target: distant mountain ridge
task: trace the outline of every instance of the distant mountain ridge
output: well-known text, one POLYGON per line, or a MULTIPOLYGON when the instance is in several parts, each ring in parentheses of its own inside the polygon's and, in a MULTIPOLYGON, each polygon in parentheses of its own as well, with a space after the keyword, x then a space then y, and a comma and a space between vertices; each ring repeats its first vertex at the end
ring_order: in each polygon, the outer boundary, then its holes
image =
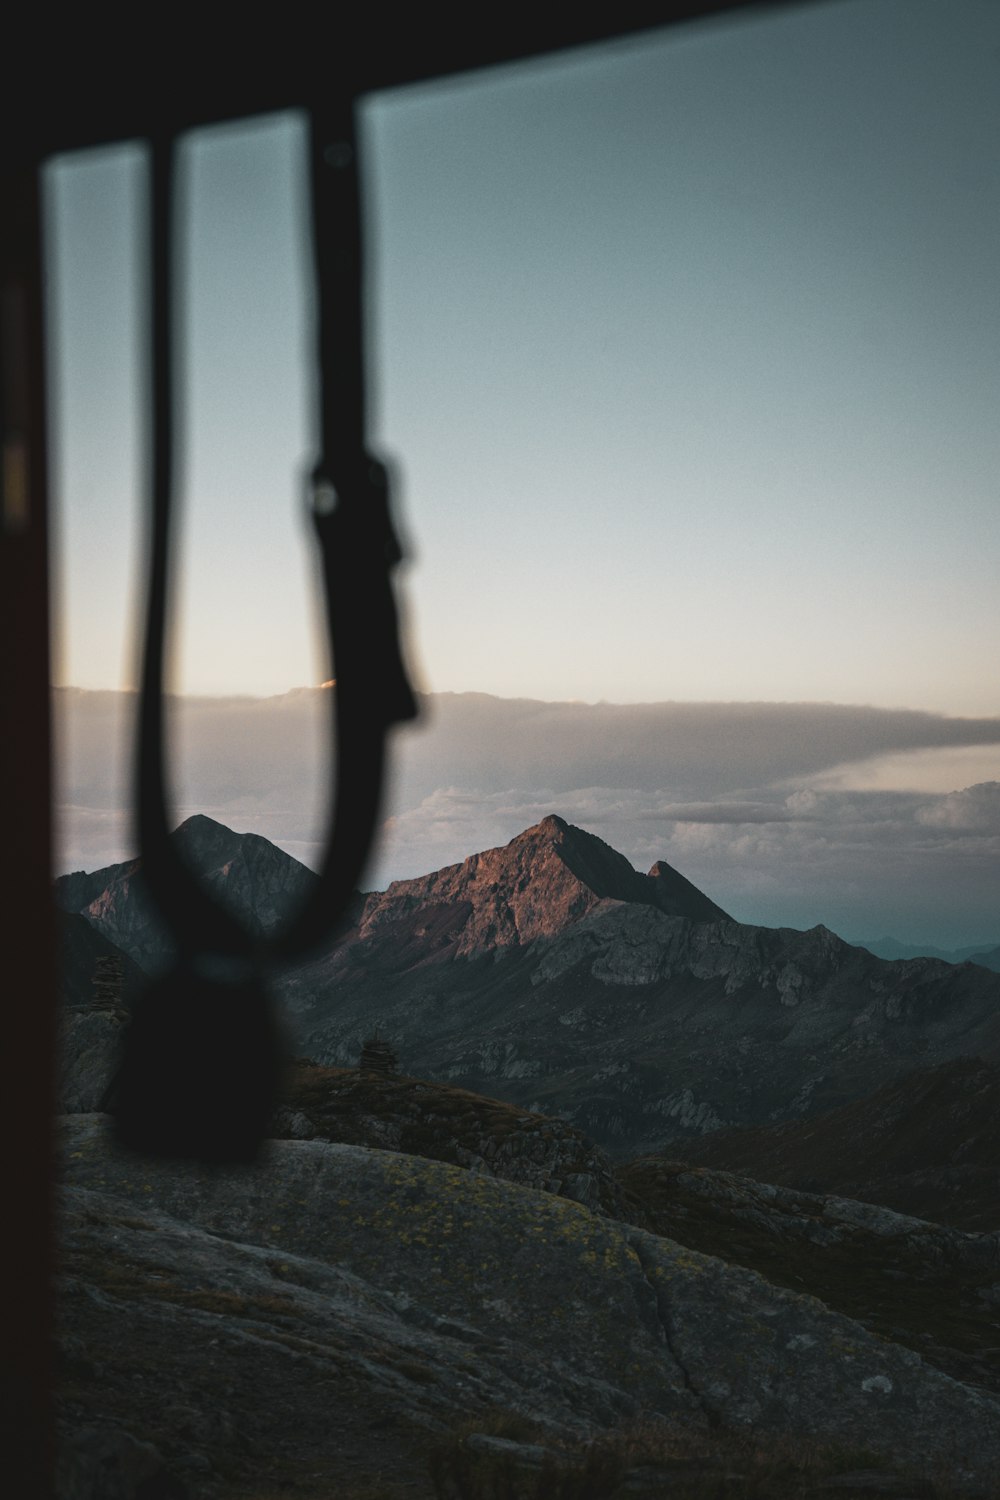
POLYGON ((953 964, 972 962, 1000 972, 1000 944, 982 944, 956 949, 946 950, 930 945, 911 944, 902 942, 888 936, 876 939, 852 940, 852 944, 865 949, 878 957, 895 960, 929 956, 953 964))
MULTIPOLYGON (((413 936, 424 941, 430 932, 436 956, 468 956, 552 937, 606 901, 630 902, 696 921, 730 920, 725 912, 664 861, 657 861, 647 875, 639 874, 623 856, 595 836, 552 814, 504 846, 472 855, 463 862, 421 877, 393 882, 386 890, 359 897, 358 936, 367 939, 389 924, 396 942, 405 941, 404 927, 411 914, 419 913, 413 936)), ((192 870, 253 929, 265 934, 274 930, 317 879, 307 868, 259 835, 236 833, 205 815, 194 815, 181 824, 172 837, 192 870)), ((90 873, 72 872, 55 881, 55 901, 65 912, 82 913, 105 936, 143 966, 155 965, 167 944, 143 888, 141 859, 134 859, 90 873)))
MULTIPOLYGON (((278 978, 276 987, 299 1052, 326 1066, 353 1066, 376 1021, 391 1036, 405 1073, 500 1097, 524 1109, 562 1115, 615 1155, 651 1150, 716 1130, 801 1118, 860 1099, 906 1070, 972 1055, 1000 1063, 1000 977, 971 963, 956 967, 934 959, 883 961, 820 926, 806 932, 739 924, 663 861, 644 876, 601 840, 551 815, 504 846, 359 899, 338 942, 278 978)), ((208 819, 191 819, 176 834, 191 847, 190 861, 232 906, 268 932, 316 877, 261 837, 234 834, 208 819)), ((90 877, 65 876, 61 899, 91 896, 83 915, 144 968, 163 962, 163 940, 141 891, 141 873, 133 862, 90 877), (94 896, 94 883, 111 875, 103 891, 94 896)))

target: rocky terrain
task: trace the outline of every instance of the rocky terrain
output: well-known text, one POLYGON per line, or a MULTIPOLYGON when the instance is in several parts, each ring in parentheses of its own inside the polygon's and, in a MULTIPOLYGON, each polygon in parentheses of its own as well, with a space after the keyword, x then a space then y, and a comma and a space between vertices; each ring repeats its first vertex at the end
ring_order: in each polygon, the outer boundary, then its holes
POLYGON ((661 1158, 641 1158, 620 1168, 618 1176, 630 1202, 641 1203, 645 1222, 657 1232, 691 1248, 755 1270, 775 1284, 811 1294, 885 1339, 913 1348, 930 1364, 959 1380, 1000 1393, 1000 1231, 969 1234, 869 1204, 832 1195, 805 1193, 725 1172, 687 1166, 661 1158))
MULTIPOLYGON (((556 1196, 424 1158, 317 1140, 274 1141, 258 1167, 229 1172, 145 1161, 116 1151, 101 1116, 75 1115, 62 1123, 62 1346, 60 1500, 92 1495, 373 1497, 615 1495, 988 1495, 1000 1460, 1000 1400, 980 1385, 953 1379, 903 1343, 890 1342, 818 1301, 745 1270, 556 1196)), ((849 1234, 850 1214, 826 1208, 826 1229, 849 1234)), ((899 1234, 870 1214, 871 1234, 899 1234)), ((799 1201, 794 1215, 808 1221, 811 1207, 799 1201)))
MULTIPOLYGON (((625 1197, 605 1154, 578 1130, 562 1119, 551 1119, 451 1086, 400 1076, 381 1077, 352 1069, 320 1067, 303 1058, 288 1063, 269 1133, 274 1139, 315 1139, 377 1147, 431 1158, 566 1196, 598 1212, 635 1217, 636 1207, 626 1208, 625 1197)), ((88 1006, 72 1007, 63 1019, 60 1112, 70 1114, 103 1110, 118 1061, 127 1010, 92 1000, 88 1006)))
MULTIPOLYGON (((374 1146, 454 1164, 581 1202, 590 1210, 666 1236, 683 1245, 756 1270, 772 1282, 813 1295, 886 1338, 909 1345, 947 1373, 1000 1392, 1000 1206, 996 1192, 998 1154, 992 1154, 993 1209, 983 1233, 966 1233, 836 1192, 812 1193, 775 1186, 769 1179, 686 1166, 662 1157, 642 1158, 615 1168, 605 1154, 565 1122, 523 1113, 501 1102, 425 1081, 319 1068, 301 1061, 291 1071, 275 1122, 274 1135, 374 1146)), ((923 1123, 928 1139, 935 1134, 935 1105, 925 1091, 923 1123)), ((945 1069, 959 1085, 974 1069, 959 1065, 945 1069)))
MULTIPOLYGON (((661 860, 644 876, 597 838, 551 815, 504 847, 360 899, 337 941, 312 961, 275 978, 299 1051, 328 1067, 352 1064, 376 1019, 394 1036, 406 1072, 506 1099, 524 1109, 562 1116, 620 1158, 724 1129, 799 1119, 863 1098, 905 1070, 971 1056, 1000 1061, 1000 976, 973 963, 954 965, 928 958, 889 962, 848 944, 821 926, 806 932, 736 923, 661 860)), ((232 905, 269 931, 314 877, 266 841, 196 817, 177 832, 189 859, 232 905)), ((58 882, 59 901, 72 907, 141 966, 162 963, 162 943, 141 893, 141 872, 132 864, 58 882)))
POLYGON ((352 1069, 329 1069, 298 1059, 288 1071, 270 1134, 279 1139, 315 1139, 375 1147, 433 1159, 569 1198, 598 1213, 633 1219, 642 1211, 628 1200, 606 1155, 579 1131, 564 1121, 532 1114, 498 1101, 446 1085, 400 1076, 382 1077, 352 1069))
MULTIPOLYGON (((233 1171, 148 1162, 115 1149, 99 1105, 126 1009, 92 983, 90 1002, 67 1007, 63 1143, 59 1500, 273 1500, 279 1495, 346 1500, 608 1499, 667 1496, 988 1496, 1000 1454, 1000 1232, 966 1233, 828 1192, 809 1192, 653 1155, 617 1167, 577 1126, 442 1082, 291 1063, 261 1166, 233 1171)), ((906 1162, 905 1149, 973 1156, 987 1172, 995 1067, 961 1062, 920 1074, 842 1112, 855 1126, 813 1153, 820 1167, 906 1162), (844 1149, 871 1134, 868 1158, 844 1149)), ((762 1144, 810 1127, 816 1117, 756 1132, 762 1144)), ((755 1132, 723 1132, 691 1141, 733 1143, 755 1132)), ((94 963, 120 962, 99 937, 94 963)))

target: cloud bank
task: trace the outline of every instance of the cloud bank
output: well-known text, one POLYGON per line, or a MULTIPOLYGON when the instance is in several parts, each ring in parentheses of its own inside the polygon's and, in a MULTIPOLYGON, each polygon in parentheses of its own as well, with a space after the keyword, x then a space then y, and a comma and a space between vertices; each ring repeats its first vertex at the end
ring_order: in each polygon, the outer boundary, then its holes
MULTIPOLYGON (((1000 940, 1000 719, 954 719, 928 713, 826 704, 583 704, 501 699, 478 693, 430 696, 422 724, 398 735, 383 843, 368 884, 418 874, 507 840, 552 810, 600 835, 643 869, 665 857, 739 920, 800 927, 822 922, 850 938, 882 936, 949 947, 1000 940)), ((302 689, 276 698, 180 699, 171 702, 173 799, 178 819, 201 810, 242 831, 259 832, 308 864, 317 861, 330 780, 325 731, 332 705, 329 692, 302 689)), ((127 814, 133 696, 125 694, 56 689, 58 869, 95 868, 135 852, 127 814)))

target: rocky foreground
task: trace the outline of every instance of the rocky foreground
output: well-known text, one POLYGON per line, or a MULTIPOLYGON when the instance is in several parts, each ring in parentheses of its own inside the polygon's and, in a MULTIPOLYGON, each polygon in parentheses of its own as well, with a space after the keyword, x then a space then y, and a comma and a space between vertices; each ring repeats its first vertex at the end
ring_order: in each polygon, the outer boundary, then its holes
MULTIPOLYGON (((940 1372, 910 1348, 887 1341, 813 1298, 776 1286, 755 1273, 555 1196, 426 1158, 316 1140, 272 1142, 259 1167, 231 1172, 151 1163, 115 1151, 102 1115, 63 1119, 63 1496, 87 1495, 87 1464, 103 1450, 104 1476, 146 1464, 166 1495, 483 1494, 490 1491, 447 1487, 476 1451, 531 1483, 583 1445, 642 1427, 660 1433, 659 1454, 722 1453, 752 1432, 755 1447, 801 1443, 837 1449, 850 1469, 884 1477, 913 1465, 960 1493, 987 1495, 1000 1463, 1000 1397, 940 1372), (114 1436, 126 1449, 107 1456, 114 1436)), ((663 1494, 663 1472, 622 1476, 591 1494, 663 1494)), ((714 1493, 808 1493, 729 1488, 714 1493)))

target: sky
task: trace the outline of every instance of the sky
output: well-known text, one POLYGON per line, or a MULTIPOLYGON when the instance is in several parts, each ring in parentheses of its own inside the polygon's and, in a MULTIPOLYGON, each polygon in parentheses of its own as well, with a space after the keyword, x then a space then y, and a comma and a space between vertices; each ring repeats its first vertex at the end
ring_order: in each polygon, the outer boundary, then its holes
MULTIPOLYGON (((392 461, 396 505, 409 556, 401 578, 412 667, 424 692, 551 704, 837 704, 986 721, 998 717, 999 289, 1000 9, 986 0, 832 0, 802 11, 701 23, 560 57, 371 97, 361 113, 370 270, 369 342, 374 444, 392 461)), ((316 629, 315 565, 301 499, 314 433, 302 120, 285 115, 199 133, 184 145, 185 458, 172 682, 181 695, 280 697, 331 675, 316 629)), ((137 144, 55 160, 46 176, 58 581, 54 682, 108 692, 134 685, 142 515, 141 397, 143 150, 137 144)), ((948 746, 867 744, 867 754, 794 767, 783 795, 941 797, 1000 782, 1000 720, 991 743, 954 726, 948 746)), ((469 838, 499 826, 490 797, 525 810, 550 786, 517 768, 515 734, 506 778, 478 765, 479 787, 446 779, 454 756, 432 728, 441 776, 425 786, 420 731, 404 742, 383 869, 389 875, 444 846, 435 797, 480 795, 482 817, 457 821, 469 838)), ((657 775, 619 786, 630 752, 624 720, 591 784, 635 793, 630 853, 643 856, 657 808, 776 795, 780 776, 743 763, 741 726, 726 720, 725 783, 682 776, 677 721, 667 716, 657 775)), ((764 828, 790 839, 792 822, 731 824, 660 819, 682 870, 721 837, 750 881, 764 828)), ((937 832, 927 856, 956 910, 940 927, 966 931, 953 871, 988 868, 956 834, 946 858, 937 832)), ((817 854, 815 819, 794 828, 817 854)), ((845 849, 852 835, 835 819, 828 836, 845 849)))

